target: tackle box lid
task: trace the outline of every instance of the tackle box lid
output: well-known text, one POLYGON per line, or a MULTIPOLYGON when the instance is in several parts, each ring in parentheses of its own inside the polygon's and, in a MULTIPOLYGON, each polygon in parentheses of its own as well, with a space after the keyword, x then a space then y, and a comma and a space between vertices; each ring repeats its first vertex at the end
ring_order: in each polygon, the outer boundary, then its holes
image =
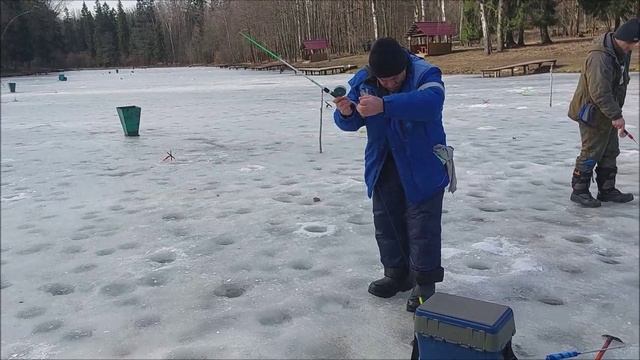
POLYGON ((450 342, 461 344, 485 351, 500 351, 515 333, 515 323, 513 317, 513 311, 507 306, 445 293, 436 293, 416 309, 415 318, 415 332, 450 342))

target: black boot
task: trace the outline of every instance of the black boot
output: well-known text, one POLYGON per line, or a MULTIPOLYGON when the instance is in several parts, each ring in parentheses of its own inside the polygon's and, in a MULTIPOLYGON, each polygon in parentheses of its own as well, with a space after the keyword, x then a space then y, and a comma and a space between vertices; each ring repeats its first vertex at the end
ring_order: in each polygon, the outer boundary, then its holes
POLYGON ((598 187, 598 193, 597 198, 598 200, 608 202, 608 201, 620 203, 624 203, 632 201, 634 198, 632 194, 628 193, 623 193, 615 188, 615 179, 617 172, 617 168, 604 168, 598 167, 596 170, 596 180, 598 187))
POLYGON ((384 272, 385 276, 381 279, 372 282, 369 286, 368 291, 373 295, 378 297, 387 298, 393 297, 395 295, 399 292, 408 291, 414 286, 414 282, 413 278, 408 270, 404 269, 390 268, 386 268, 384 272))
POLYGON ((593 208, 601 206, 601 202, 597 199, 593 198, 589 190, 590 182, 592 178, 593 172, 582 172, 577 169, 574 169, 572 180, 572 185, 573 191, 570 197, 571 201, 578 203, 585 207, 589 207, 593 208))
POLYGON ((413 288, 406 305, 406 310, 410 312, 415 312, 418 307, 435 293, 435 283, 429 283, 425 284, 418 284, 413 288))

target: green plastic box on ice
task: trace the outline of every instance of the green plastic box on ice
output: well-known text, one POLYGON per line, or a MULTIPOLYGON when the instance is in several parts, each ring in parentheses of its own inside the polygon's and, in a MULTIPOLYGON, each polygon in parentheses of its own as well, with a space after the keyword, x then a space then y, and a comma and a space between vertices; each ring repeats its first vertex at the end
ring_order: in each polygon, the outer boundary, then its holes
POLYGON ((141 108, 137 106, 125 106, 123 107, 117 107, 117 111, 121 122, 122 127, 126 136, 139 136, 139 126, 140 120, 141 108))
POLYGON ((9 84, 8 82, 9 88, 11 93, 15 93, 16 87, 16 83, 12 82, 10 82, 9 84))

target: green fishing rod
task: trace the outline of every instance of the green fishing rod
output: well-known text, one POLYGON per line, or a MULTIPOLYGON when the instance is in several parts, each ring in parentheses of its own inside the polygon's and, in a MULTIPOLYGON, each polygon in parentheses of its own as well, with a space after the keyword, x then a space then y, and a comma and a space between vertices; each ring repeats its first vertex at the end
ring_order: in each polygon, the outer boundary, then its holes
POLYGON ((247 35, 240 31, 240 35, 241 35, 252 44, 261 50, 275 59, 279 61, 288 67, 296 73, 301 75, 323 90, 323 92, 330 94, 334 97, 338 97, 346 95, 346 88, 343 86, 337 86, 333 91, 317 82, 311 78, 302 73, 296 68, 292 65, 270 50, 248 35, 247 35))

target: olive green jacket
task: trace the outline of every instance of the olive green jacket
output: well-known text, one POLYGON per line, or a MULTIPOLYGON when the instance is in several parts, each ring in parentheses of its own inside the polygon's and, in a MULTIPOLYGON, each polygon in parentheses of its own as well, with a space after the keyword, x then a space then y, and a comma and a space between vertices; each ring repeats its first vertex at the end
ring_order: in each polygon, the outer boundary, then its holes
POLYGON ((583 66, 577 87, 570 105, 568 115, 571 119, 578 121, 578 114, 581 108, 585 103, 590 102, 596 106, 595 114, 596 124, 604 125, 604 121, 610 122, 621 117, 628 84, 630 79, 629 74, 630 53, 624 55, 620 49, 617 55, 613 41, 613 33, 608 33, 595 40, 594 45, 590 50, 583 66))

